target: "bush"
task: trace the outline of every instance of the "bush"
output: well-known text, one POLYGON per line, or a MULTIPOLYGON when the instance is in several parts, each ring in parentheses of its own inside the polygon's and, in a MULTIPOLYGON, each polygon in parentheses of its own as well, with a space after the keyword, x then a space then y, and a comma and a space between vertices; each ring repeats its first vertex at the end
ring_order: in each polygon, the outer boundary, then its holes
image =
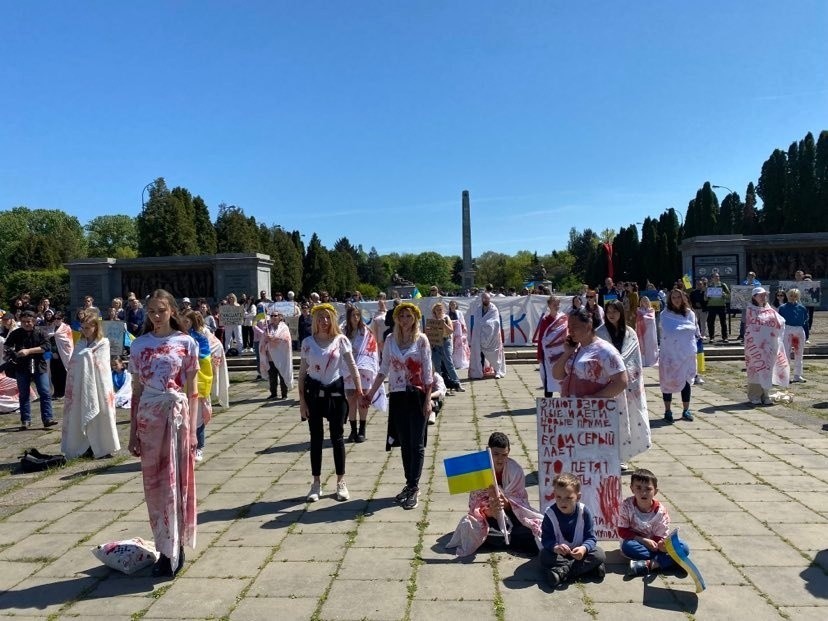
POLYGON ((52 270, 22 270, 10 273, 5 283, 5 296, 7 308, 11 308, 14 298, 27 291, 31 296, 34 305, 43 297, 49 298, 52 308, 63 309, 69 307, 69 273, 67 269, 61 268, 52 270))

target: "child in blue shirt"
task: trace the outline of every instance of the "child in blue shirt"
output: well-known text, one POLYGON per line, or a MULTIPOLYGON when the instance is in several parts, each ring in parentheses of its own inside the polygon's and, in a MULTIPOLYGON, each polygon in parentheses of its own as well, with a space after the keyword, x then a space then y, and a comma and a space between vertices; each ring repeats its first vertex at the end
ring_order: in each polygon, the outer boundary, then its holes
POLYGON ((580 502, 580 480, 572 473, 561 473, 552 481, 556 501, 546 509, 542 525, 541 550, 540 561, 546 572, 548 583, 554 588, 560 584, 587 574, 594 574, 601 580, 605 575, 605 552, 598 546, 593 527, 593 517, 588 508, 580 502))

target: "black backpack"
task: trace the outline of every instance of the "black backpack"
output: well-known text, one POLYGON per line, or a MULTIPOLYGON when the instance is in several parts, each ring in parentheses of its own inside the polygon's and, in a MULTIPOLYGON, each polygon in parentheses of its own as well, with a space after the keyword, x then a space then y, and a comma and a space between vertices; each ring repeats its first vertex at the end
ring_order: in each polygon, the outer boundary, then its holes
POLYGON ((21 459, 21 467, 24 473, 29 473, 45 471, 51 468, 60 467, 66 465, 66 459, 64 455, 53 455, 43 454, 34 448, 25 451, 21 459))

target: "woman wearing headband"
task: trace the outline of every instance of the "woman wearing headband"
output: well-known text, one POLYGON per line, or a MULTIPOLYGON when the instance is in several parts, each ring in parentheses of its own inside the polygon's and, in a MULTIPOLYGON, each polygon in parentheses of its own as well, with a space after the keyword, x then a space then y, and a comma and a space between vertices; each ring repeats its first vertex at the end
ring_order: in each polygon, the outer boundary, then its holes
POLYGON ((311 438, 310 456, 313 482, 307 497, 308 502, 317 502, 322 494, 321 482, 322 447, 324 434, 323 419, 328 419, 330 437, 333 450, 337 484, 335 498, 342 501, 350 499, 345 480, 345 446, 343 434, 348 411, 344 382, 344 376, 350 374, 354 379, 356 395, 360 398, 363 394, 350 340, 339 331, 336 311, 332 305, 325 303, 315 305, 312 310, 312 334, 303 340, 301 346, 301 359, 298 382, 301 420, 308 420, 311 438))

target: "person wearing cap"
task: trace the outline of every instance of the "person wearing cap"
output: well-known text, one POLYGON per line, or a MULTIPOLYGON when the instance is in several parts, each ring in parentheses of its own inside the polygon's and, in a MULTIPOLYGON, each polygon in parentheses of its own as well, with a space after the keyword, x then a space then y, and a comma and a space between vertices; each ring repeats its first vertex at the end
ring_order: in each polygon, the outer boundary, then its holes
POLYGON ((469 379, 482 379, 488 363, 494 370, 496 380, 505 376, 506 372, 505 354, 501 334, 500 315, 496 306, 491 303, 491 296, 487 291, 481 295, 479 308, 469 308, 469 314, 472 318, 470 346, 470 359, 468 373, 469 379))
POLYGON ((345 456, 344 425, 348 415, 344 376, 350 374, 355 380, 356 397, 361 397, 363 393, 350 341, 339 330, 336 311, 331 304, 317 304, 312 311, 312 334, 302 341, 300 366, 298 382, 301 420, 308 422, 310 433, 310 456, 313 481, 306 499, 310 502, 317 502, 323 493, 321 487, 322 448, 324 435, 323 420, 327 418, 337 479, 335 496, 337 500, 344 501, 350 498, 345 479, 345 456))
POLYGON ((376 392, 380 390, 387 376, 389 383, 389 414, 386 450, 390 451, 393 446, 400 446, 406 484, 395 498, 407 511, 418 506, 419 484, 423 466, 427 439, 427 424, 431 411, 431 398, 433 375, 431 348, 427 337, 420 332, 421 311, 415 304, 405 301, 400 303, 393 309, 394 331, 386 338, 379 371, 370 389, 363 398, 362 403, 364 407, 371 403, 376 392))
POLYGON ((752 290, 751 302, 745 309, 745 356, 747 376, 747 395, 751 405, 773 405, 768 391, 774 385, 785 387, 789 385, 790 373, 789 363, 784 344, 785 319, 768 302, 768 295, 765 289, 760 286, 752 290))

